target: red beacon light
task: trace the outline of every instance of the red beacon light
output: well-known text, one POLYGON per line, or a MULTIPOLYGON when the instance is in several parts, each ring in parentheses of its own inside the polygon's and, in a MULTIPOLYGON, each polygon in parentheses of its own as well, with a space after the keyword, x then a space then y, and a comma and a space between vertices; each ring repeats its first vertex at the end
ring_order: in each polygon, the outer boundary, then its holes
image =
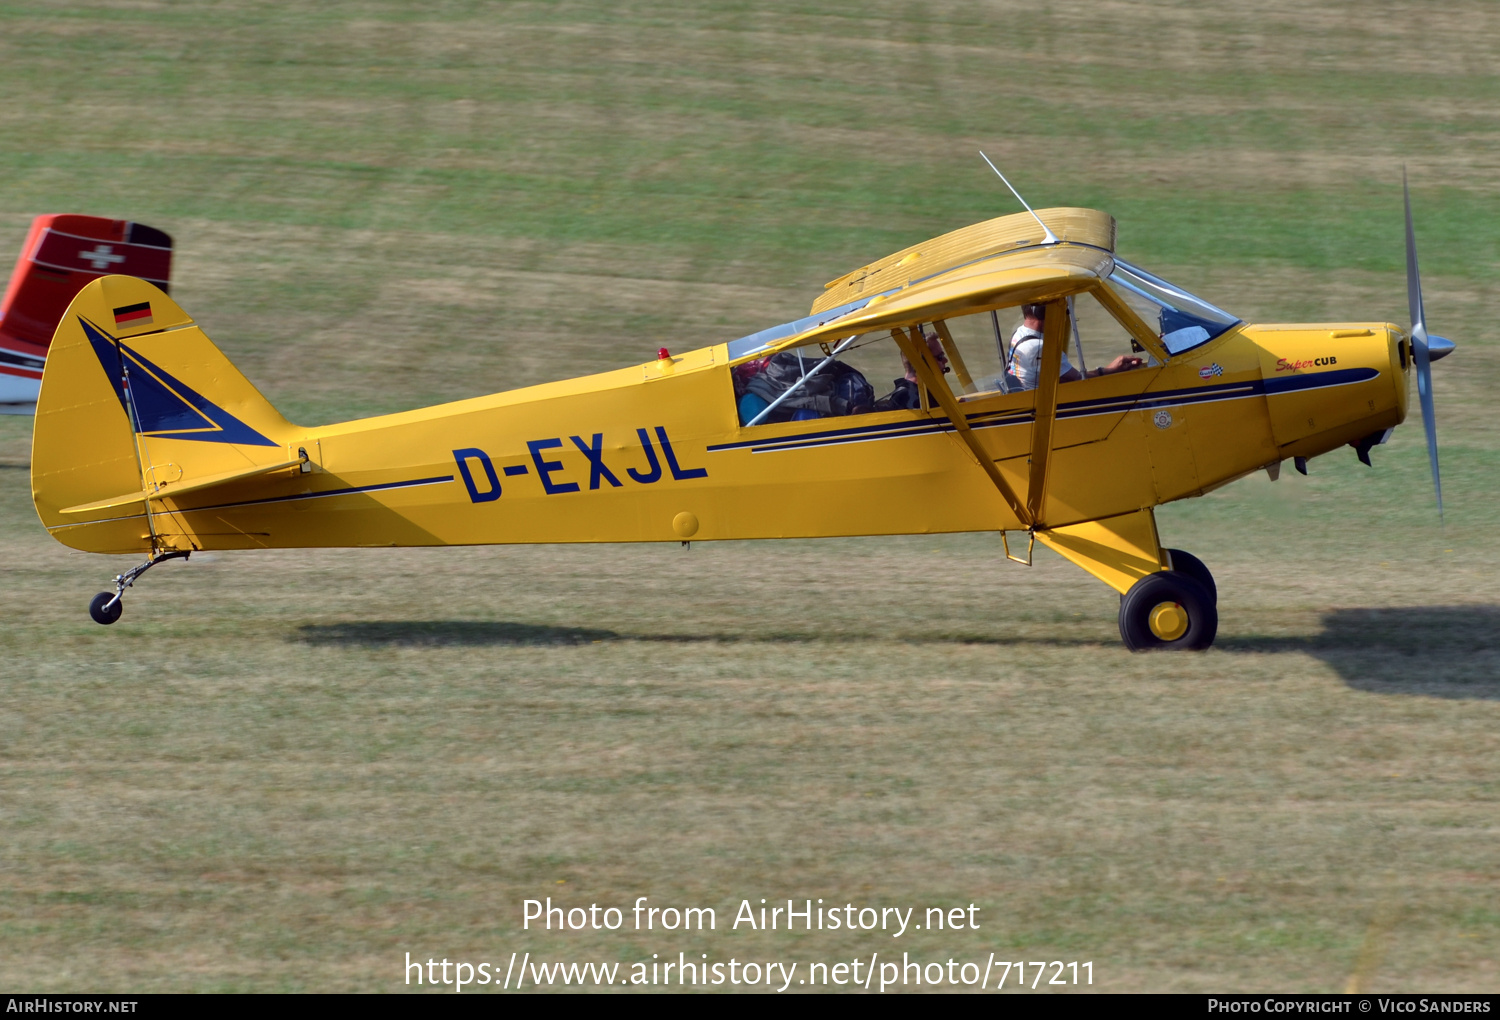
POLYGON ((658 359, 662 361, 671 361, 672 359, 669 350, 662 346, 658 351, 658 359))

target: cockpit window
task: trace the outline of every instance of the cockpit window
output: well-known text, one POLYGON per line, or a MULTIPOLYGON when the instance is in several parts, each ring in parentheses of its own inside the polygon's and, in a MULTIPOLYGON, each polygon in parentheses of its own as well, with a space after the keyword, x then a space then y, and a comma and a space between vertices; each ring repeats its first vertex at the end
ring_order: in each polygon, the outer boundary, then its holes
POLYGON ((1162 341, 1169 354, 1178 354, 1200 345, 1220 335, 1241 321, 1228 313, 1152 274, 1121 260, 1116 260, 1114 269, 1106 280, 1120 297, 1138 310, 1144 310, 1148 319, 1155 316, 1162 341))

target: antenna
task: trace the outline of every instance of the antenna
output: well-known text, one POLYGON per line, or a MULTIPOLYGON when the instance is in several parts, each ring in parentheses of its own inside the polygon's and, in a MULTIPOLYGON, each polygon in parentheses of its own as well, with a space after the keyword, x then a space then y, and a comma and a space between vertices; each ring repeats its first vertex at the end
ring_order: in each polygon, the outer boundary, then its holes
POLYGON ((1012 185, 1004 175, 980 149, 981 156, 1028 212, 1033 216, 1044 231, 1044 244, 1058 244, 1059 240, 1012 185))

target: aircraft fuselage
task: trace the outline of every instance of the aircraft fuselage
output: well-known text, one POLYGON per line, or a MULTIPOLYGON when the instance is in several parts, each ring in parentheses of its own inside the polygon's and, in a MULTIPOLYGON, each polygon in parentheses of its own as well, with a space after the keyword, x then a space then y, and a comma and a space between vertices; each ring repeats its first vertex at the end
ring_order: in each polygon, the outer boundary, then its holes
MULTIPOLYGON (((164 483, 153 513, 156 538, 168 548, 219 549, 283 547, 666 541, 1011 530, 1023 528, 941 411, 903 410, 745 427, 737 419, 727 346, 719 345, 617 371, 320 428, 267 424, 260 434, 292 457, 305 450, 308 467, 174 498, 169 473, 196 475, 219 444, 147 433, 140 437, 146 460, 164 483)), ((1058 527, 1130 512, 1201 493, 1291 457, 1313 457, 1401 423, 1407 407, 1405 333, 1390 324, 1243 325, 1167 364, 1060 385, 1052 461, 1039 527, 1058 527)), ((961 397, 970 425, 1015 491, 1027 489, 1035 391, 961 397)), ((151 542, 142 505, 64 517, 56 512, 84 493, 38 483, 38 508, 54 537, 76 548, 102 552, 145 552, 151 542)), ((150 365, 163 360, 175 341, 173 330, 124 341, 150 365)), ((131 431, 121 410, 117 433, 127 441, 131 431)))

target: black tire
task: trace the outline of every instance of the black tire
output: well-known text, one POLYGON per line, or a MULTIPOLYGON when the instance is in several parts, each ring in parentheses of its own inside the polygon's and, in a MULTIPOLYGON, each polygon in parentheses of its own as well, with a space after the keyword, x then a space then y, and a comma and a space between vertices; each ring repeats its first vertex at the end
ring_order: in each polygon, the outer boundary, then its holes
POLYGON ((1215 606, 1217 605, 1217 587, 1212 574, 1203 562, 1195 556, 1185 551, 1174 549, 1164 550, 1169 554, 1173 570, 1186 574, 1201 584, 1208 592, 1215 606))
POLYGON ((1185 572, 1173 570, 1154 573, 1138 581, 1122 598, 1118 626, 1124 643, 1132 651, 1161 650, 1204 650, 1212 644, 1217 630, 1217 609, 1207 590, 1185 572), (1152 617, 1159 610, 1163 611, 1158 621, 1169 625, 1182 623, 1179 613, 1186 616, 1185 625, 1178 634, 1163 636, 1153 629, 1152 617))
POLYGON ((89 613, 92 619, 99 624, 106 625, 114 623, 121 617, 123 609, 123 600, 119 599, 106 609, 106 605, 115 597, 114 593, 101 592, 92 599, 89 608, 89 613))

